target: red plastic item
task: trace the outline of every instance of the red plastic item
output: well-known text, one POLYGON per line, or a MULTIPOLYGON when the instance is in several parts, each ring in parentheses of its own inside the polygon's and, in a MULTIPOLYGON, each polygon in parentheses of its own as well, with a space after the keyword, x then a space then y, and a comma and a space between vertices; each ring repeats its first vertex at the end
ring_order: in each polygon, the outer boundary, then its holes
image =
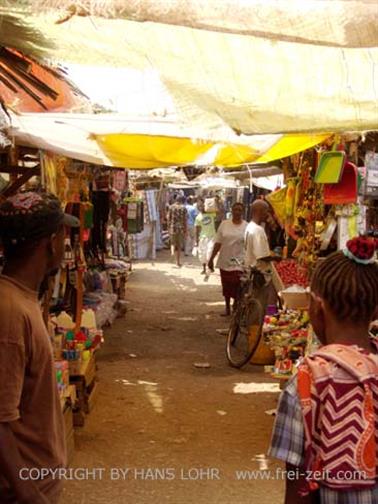
POLYGON ((92 343, 91 348, 94 349, 101 344, 102 340, 102 339, 100 335, 96 335, 93 340, 92 343))
POLYGON ((350 162, 346 162, 340 182, 336 184, 324 184, 324 203, 332 205, 343 205, 356 203, 358 194, 358 171, 356 166, 350 162))
POLYGON ((75 341, 84 342, 86 342, 87 338, 83 332, 80 331, 75 334, 75 341))

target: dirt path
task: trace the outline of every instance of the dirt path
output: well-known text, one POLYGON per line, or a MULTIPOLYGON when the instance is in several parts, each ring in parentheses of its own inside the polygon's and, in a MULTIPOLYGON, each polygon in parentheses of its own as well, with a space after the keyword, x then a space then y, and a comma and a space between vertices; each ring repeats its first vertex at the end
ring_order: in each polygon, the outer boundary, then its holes
POLYGON ((264 411, 275 407, 278 393, 237 394, 232 391, 236 383, 272 383, 260 368, 248 366, 242 371, 231 369, 227 364, 224 353, 225 337, 215 331, 227 325, 220 315, 223 309, 218 275, 212 275, 207 284, 189 259, 181 270, 173 266, 167 253, 163 251, 155 263, 143 262, 136 264, 128 285, 129 311, 124 319, 119 319, 106 334, 106 343, 98 355, 100 392, 96 408, 89 416, 85 427, 77 432, 74 468, 98 468, 96 473, 83 475, 88 479, 67 481, 62 504, 145 504, 149 503, 198 504, 270 504, 283 502, 283 481, 238 481, 236 471, 257 470, 267 465, 272 472, 281 465, 265 459, 273 420, 264 411), (193 367, 194 362, 208 362, 212 366, 206 370, 193 367), (123 468, 122 480, 115 479, 122 474, 116 468, 123 468))

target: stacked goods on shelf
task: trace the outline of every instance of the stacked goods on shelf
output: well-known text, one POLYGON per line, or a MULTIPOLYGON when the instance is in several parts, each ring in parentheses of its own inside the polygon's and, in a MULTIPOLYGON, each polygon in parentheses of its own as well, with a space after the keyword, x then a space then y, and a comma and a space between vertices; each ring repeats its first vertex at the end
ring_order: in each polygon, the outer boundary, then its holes
POLYGON ((284 309, 304 310, 308 308, 309 302, 309 297, 310 295, 308 289, 297 285, 292 285, 279 292, 279 297, 281 298, 283 305, 284 309))
POLYGON ((55 360, 55 367, 57 384, 60 397, 65 397, 66 391, 69 385, 69 368, 68 361, 64 360, 55 360))
POLYGON ((279 310, 276 316, 266 316, 264 321, 263 330, 263 335, 266 342, 274 351, 276 359, 274 367, 274 376, 281 377, 291 376, 294 370, 294 366, 297 360, 305 354, 309 339, 310 333, 309 316, 307 310, 300 310, 286 309, 284 310, 279 310))
POLYGON ((117 305, 117 295, 108 292, 100 291, 95 291, 86 294, 84 300, 85 306, 92 308, 95 314, 96 324, 98 327, 111 326, 115 320, 118 316, 117 305))
POLYGON ((298 285, 306 288, 309 284, 308 276, 307 272, 305 268, 301 267, 295 259, 284 259, 275 265, 277 271, 285 287, 293 285, 298 285))
POLYGON ((63 312, 57 317, 50 318, 50 324, 53 329, 53 341, 55 360, 64 360, 68 362, 69 374, 75 374, 75 371, 80 368, 81 363, 90 359, 92 353, 98 349, 103 341, 103 331, 97 328, 93 311, 89 310, 84 310, 82 316, 82 326, 78 331, 75 327, 75 324, 72 319, 67 313, 63 312))
POLYGON ((67 313, 62 312, 58 317, 50 319, 50 325, 54 330, 53 340, 56 374, 63 410, 66 411, 66 398, 70 398, 71 413, 64 413, 72 416, 74 426, 84 426, 85 414, 90 412, 97 390, 96 383, 96 374, 95 353, 103 341, 103 332, 96 327, 94 311, 84 309, 82 317, 83 326, 79 330, 75 330, 75 324, 67 313))
POLYGON ((122 316, 126 313, 126 284, 131 271, 131 264, 121 259, 110 258, 106 258, 104 263, 105 271, 98 268, 92 268, 88 270, 85 276, 85 283, 86 289, 83 302, 84 306, 93 310, 95 314, 96 324, 97 327, 103 327, 112 324, 117 317, 122 316))

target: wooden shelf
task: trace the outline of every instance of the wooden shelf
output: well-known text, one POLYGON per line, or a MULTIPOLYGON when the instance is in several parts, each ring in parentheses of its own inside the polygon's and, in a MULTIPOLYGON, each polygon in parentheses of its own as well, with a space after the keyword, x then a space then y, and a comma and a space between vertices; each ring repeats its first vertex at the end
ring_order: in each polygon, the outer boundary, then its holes
POLYGON ((63 412, 65 408, 68 402, 73 408, 77 400, 76 387, 73 385, 68 385, 68 386, 64 392, 60 395, 60 399, 62 410, 63 412))
POLYGON ((85 423, 85 414, 88 414, 93 408, 97 394, 96 371, 96 366, 94 353, 92 353, 90 359, 81 363, 80 370, 80 374, 70 376, 70 383, 75 387, 77 396, 77 407, 74 412, 74 425, 82 427, 85 423))

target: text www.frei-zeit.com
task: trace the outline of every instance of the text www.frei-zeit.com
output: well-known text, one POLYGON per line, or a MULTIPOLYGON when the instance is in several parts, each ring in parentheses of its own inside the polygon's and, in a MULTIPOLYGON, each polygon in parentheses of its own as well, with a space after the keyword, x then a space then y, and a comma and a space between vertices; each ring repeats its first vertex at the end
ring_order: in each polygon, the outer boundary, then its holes
POLYGON ((20 480, 37 480, 50 479, 73 480, 102 480, 123 481, 130 480, 153 481, 170 481, 174 480, 199 481, 216 481, 233 478, 239 481, 278 480, 288 480, 293 481, 305 478, 319 481, 331 479, 335 480, 360 481, 366 479, 366 475, 362 472, 344 471, 333 473, 325 471, 304 471, 299 469, 287 470, 280 468, 273 470, 250 470, 244 469, 236 470, 232 473, 227 473, 216 467, 196 467, 184 468, 162 467, 127 467, 123 468, 117 467, 108 468, 99 467, 95 468, 59 468, 55 469, 45 468, 22 468, 19 474, 20 480))

